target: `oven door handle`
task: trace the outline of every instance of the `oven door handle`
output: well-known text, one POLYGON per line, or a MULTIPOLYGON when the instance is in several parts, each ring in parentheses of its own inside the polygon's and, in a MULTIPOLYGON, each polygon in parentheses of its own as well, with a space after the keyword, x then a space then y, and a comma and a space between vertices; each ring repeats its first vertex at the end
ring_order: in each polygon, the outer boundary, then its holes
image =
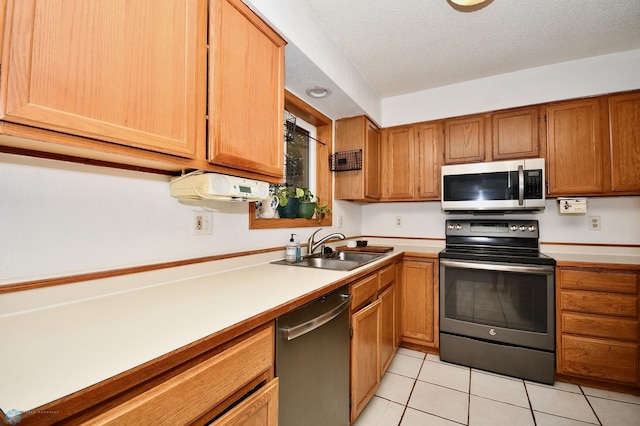
POLYGON ((555 269, 553 266, 547 265, 542 265, 528 266, 504 264, 467 262, 451 260, 440 260, 440 266, 453 267, 465 269, 470 269, 507 272, 526 273, 542 275, 548 275, 553 273, 555 269))
POLYGON ((521 206, 524 204, 524 169, 522 165, 518 165, 518 205, 521 206))

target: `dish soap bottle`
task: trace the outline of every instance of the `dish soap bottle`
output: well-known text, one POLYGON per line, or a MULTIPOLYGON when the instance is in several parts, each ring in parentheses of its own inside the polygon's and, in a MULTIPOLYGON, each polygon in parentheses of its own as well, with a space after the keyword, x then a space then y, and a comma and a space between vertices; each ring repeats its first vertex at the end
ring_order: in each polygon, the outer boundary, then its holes
POLYGON ((299 247, 294 240, 294 235, 296 234, 291 234, 291 237, 288 244, 286 245, 285 254, 285 260, 292 263, 297 261, 299 247))
MULTIPOLYGON (((300 262, 302 260, 301 249, 299 238, 295 238, 296 250, 296 262, 300 262)), ((295 233, 294 235, 296 235, 295 233)))

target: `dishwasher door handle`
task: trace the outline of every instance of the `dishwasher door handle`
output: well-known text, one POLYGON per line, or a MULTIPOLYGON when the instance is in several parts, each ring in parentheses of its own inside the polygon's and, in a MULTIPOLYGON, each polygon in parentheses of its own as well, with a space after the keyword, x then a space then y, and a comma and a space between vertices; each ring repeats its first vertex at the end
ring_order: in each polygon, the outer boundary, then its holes
POLYGON ((291 327, 281 328, 280 330, 288 341, 295 339, 320 327, 333 319, 342 313, 348 306, 351 300, 352 295, 342 294, 341 297, 343 299, 341 303, 331 310, 317 317, 298 325, 291 327))

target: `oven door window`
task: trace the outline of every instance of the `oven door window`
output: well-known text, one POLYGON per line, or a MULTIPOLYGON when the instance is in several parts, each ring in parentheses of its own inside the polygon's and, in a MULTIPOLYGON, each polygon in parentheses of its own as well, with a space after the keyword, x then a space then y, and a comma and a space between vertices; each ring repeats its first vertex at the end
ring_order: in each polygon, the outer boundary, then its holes
POLYGON ((499 271, 464 269, 452 267, 447 267, 443 278, 444 294, 444 318, 508 329, 543 333, 547 332, 548 304, 547 275, 540 275, 499 271))

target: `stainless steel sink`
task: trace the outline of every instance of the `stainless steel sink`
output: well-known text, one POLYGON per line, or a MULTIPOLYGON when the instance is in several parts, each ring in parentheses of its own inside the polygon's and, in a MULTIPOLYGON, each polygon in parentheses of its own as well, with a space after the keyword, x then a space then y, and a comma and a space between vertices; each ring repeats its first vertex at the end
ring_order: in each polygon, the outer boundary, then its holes
POLYGON ((270 263, 291 266, 305 267, 344 271, 348 271, 372 262, 384 256, 384 254, 361 252, 337 251, 332 253, 319 255, 312 255, 304 258, 298 262, 289 262, 285 260, 274 261, 270 263))

